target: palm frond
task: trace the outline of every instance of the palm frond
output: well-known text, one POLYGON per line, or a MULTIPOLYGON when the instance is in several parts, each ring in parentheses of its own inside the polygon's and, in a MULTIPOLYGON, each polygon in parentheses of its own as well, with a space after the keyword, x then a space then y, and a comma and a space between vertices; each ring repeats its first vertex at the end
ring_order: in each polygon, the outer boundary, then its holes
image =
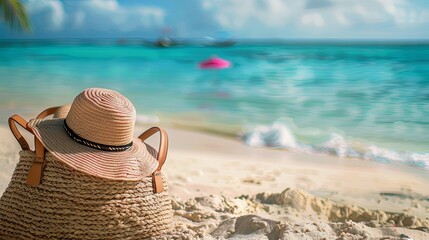
POLYGON ((17 30, 30 31, 31 31, 31 25, 27 15, 25 7, 20 1, 21 0, 0 0, 0 19, 10 26, 10 28, 17 30))

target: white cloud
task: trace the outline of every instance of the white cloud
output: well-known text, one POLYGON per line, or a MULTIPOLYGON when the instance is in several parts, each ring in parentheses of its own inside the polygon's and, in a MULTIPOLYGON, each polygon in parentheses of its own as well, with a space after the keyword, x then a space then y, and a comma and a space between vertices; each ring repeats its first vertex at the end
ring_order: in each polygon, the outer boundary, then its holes
POLYGON ((344 26, 346 26, 350 24, 349 21, 342 12, 337 12, 339 11, 335 12, 335 18, 338 23, 344 26))
POLYGON ((290 21, 296 14, 296 10, 304 8, 305 2, 298 0, 282 1, 284 0, 237 0, 233 1, 223 0, 205 0, 203 3, 204 9, 212 11, 214 18, 224 27, 235 29, 247 27, 253 22, 256 22, 264 24, 268 26, 283 26, 290 21))
POLYGON ((162 9, 151 7, 147 7, 145 8, 140 8, 136 9, 137 14, 138 12, 143 17, 139 18, 143 25, 147 26, 145 27, 151 27, 149 26, 154 25, 159 26, 163 24, 165 15, 164 11, 162 9))
POLYGON ((83 5, 90 6, 88 7, 95 10, 108 11, 117 11, 119 8, 118 2, 115 0, 87 0, 81 3, 83 5))
POLYGON ((27 2, 26 6, 28 10, 30 15, 37 15, 37 17, 42 17, 44 21, 44 25, 49 27, 52 30, 60 30, 64 23, 66 17, 63 6, 61 2, 57 0, 45 1, 35 0, 31 0, 27 2))
POLYGON ((68 27, 64 25, 69 24, 75 29, 82 29, 87 28, 99 30, 113 30, 121 32, 126 32, 160 26, 164 23, 165 12, 162 8, 156 7, 150 7, 142 5, 136 6, 126 6, 122 5, 116 0, 91 0, 62 2, 58 0, 29 0, 26 5, 31 16, 37 22, 44 21, 41 25, 46 30, 51 30, 58 31, 68 27), (66 16, 64 7, 68 13, 66 16))
POLYGON ((426 9, 421 9, 414 5, 412 1, 398 0, 361 0, 357 1, 351 0, 347 1, 343 0, 325 0, 321 1, 307 0, 237 0, 233 2, 228 0, 204 0, 203 5, 204 10, 213 14, 213 18, 218 22, 221 27, 244 32, 248 32, 255 31, 255 25, 267 32, 276 33, 280 35, 284 31, 292 29, 296 32, 305 32, 309 33, 313 30, 317 30, 317 34, 330 34, 336 29, 351 30, 349 31, 364 29, 364 26, 375 29, 379 26, 380 32, 390 30, 385 27, 391 25, 391 29, 407 26, 413 27, 429 22, 429 11, 426 9))
POLYGON ((341 10, 344 12, 346 12, 351 16, 357 16, 361 22, 368 23, 376 23, 386 21, 387 17, 388 17, 385 11, 380 11, 380 6, 373 6, 373 4, 365 4, 365 2, 357 2, 351 9, 352 11, 348 10, 348 9, 343 7, 341 10))
POLYGON ((389 1, 383 0, 378 0, 378 1, 384 9, 386 13, 387 13, 392 16, 396 23, 401 24, 407 22, 409 19, 409 15, 415 14, 401 8, 406 7, 406 6, 405 2, 401 0, 387 0, 389 1))
POLYGON ((387 13, 392 17, 397 25, 402 26, 427 23, 429 22, 429 12, 426 10, 419 9, 414 6, 410 5, 407 1, 401 0, 377 0, 387 13))
POLYGON ((158 7, 138 6, 122 6, 115 0, 88 0, 83 2, 79 8, 83 11, 87 13, 87 15, 91 15, 91 23, 96 27, 94 28, 114 29, 118 31, 125 32, 136 30, 162 26, 164 22, 165 13, 164 10, 158 7))
POLYGON ((325 21, 323 17, 320 14, 316 13, 310 13, 302 16, 301 21, 304 25, 313 25, 317 27, 321 27, 325 25, 325 21))
POLYGON ((401 27, 405 26, 414 27, 429 22, 429 11, 416 5, 413 5, 413 1, 395 0, 363 0, 346 3, 339 0, 336 0, 335 8, 340 12, 347 16, 348 22, 356 25, 364 23, 365 24, 388 24, 394 27, 401 27))
POLYGON ((241 37, 336 37, 382 37, 403 34, 408 31, 423 36, 420 32, 428 27, 429 19, 429 8, 421 8, 415 1, 401 0, 232 0, 189 0, 179 3, 173 3, 165 9, 157 5, 157 1, 153 1, 151 6, 135 1, 132 5, 118 0, 81 0, 77 1, 47 0, 27 0, 26 4, 33 22, 34 29, 58 34, 64 31, 69 35, 74 34, 71 30, 82 33, 90 32, 96 35, 102 32, 113 35, 124 35, 121 33, 149 33, 156 34, 162 27, 171 26, 174 30, 177 36, 191 36, 221 29, 226 29, 241 37))
POLYGON ((202 7, 205 9, 210 9, 212 7, 212 3, 209 1, 203 1, 202 3, 202 7))

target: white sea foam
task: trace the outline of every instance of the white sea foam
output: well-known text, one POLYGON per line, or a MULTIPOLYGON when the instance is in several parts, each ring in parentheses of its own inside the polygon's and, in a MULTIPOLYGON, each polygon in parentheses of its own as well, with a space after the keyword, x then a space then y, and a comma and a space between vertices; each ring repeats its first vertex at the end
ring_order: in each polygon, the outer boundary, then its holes
POLYGON ((313 149, 316 149, 320 151, 329 153, 334 154, 341 157, 357 157, 358 154, 353 150, 352 145, 351 143, 346 140, 343 136, 339 134, 333 133, 328 141, 322 143, 313 147, 313 149))
POLYGON ((245 143, 250 146, 259 147, 264 146, 276 148, 296 148, 296 142, 295 138, 292 133, 288 127, 279 123, 275 123, 270 126, 266 126, 262 125, 256 126, 253 130, 248 132, 243 135, 243 139, 245 143))
POLYGON ((295 149, 299 151, 318 153, 323 153, 335 155, 341 157, 349 157, 365 159, 382 163, 387 163, 396 162, 429 169, 429 153, 419 153, 395 151, 372 145, 348 139, 338 133, 331 133, 328 139, 319 143, 305 144, 297 140, 297 137, 287 123, 276 122, 271 125, 259 125, 245 131, 242 135, 243 142, 248 146, 257 147, 267 147, 276 148, 295 149))

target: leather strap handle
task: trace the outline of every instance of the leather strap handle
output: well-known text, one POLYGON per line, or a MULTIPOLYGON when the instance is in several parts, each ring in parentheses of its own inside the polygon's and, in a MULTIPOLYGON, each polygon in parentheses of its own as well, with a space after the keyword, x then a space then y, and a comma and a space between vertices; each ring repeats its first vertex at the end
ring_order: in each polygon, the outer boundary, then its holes
POLYGON ((41 180, 43 176, 43 171, 45 167, 46 163, 45 156, 45 150, 44 146, 41 142, 36 136, 35 138, 35 153, 36 157, 33 161, 28 173, 26 183, 29 185, 34 186, 38 186, 41 182, 41 180))
POLYGON ((8 120, 9 127, 12 133, 17 140, 23 150, 30 150, 28 143, 17 128, 16 123, 31 133, 33 133, 31 129, 27 126, 28 122, 20 116, 18 114, 14 114, 16 115, 11 116, 8 120))
MULTIPOLYGON (((35 154, 36 156, 32 164, 28 173, 27 180, 27 184, 34 186, 36 186, 40 183, 42 176, 43 169, 45 165, 44 154, 45 150, 43 145, 37 137, 35 137, 35 154)), ((28 125, 28 122, 19 115, 15 114, 9 118, 8 122, 12 133, 17 140, 23 150, 30 150, 28 143, 19 131, 15 123, 17 123, 32 134, 34 134, 32 130, 28 125)))
POLYGON ((157 171, 160 171, 166 160, 168 149, 168 136, 165 130, 162 129, 158 127, 151 127, 151 128, 142 133, 138 138, 144 141, 148 138, 154 134, 158 132, 160 133, 160 141, 157 159, 159 163, 159 165, 157 171))
MULTIPOLYGON (((46 164, 45 155, 45 150, 44 146, 40 140, 35 136, 34 138, 35 146, 35 152, 36 156, 29 170, 26 183, 32 186, 38 186, 41 182, 43 176, 43 172, 46 164)), ((52 107, 46 109, 39 114, 36 118, 37 119, 42 119, 50 115, 54 114, 59 107, 52 107)))
MULTIPOLYGON (((14 136, 17 140, 23 150, 30 150, 28 143, 17 128, 16 123, 31 133, 33 133, 31 129, 27 126, 28 122, 23 118, 17 114, 15 114, 8 119, 8 123, 11 131, 14 136)), ((60 107, 53 107, 46 109, 39 114, 36 118, 37 119, 42 119, 46 117, 55 113, 55 111, 60 107)))
MULTIPOLYGON (((45 160, 45 150, 44 146, 40 140, 36 136, 34 137, 35 149, 35 157, 29 170, 26 183, 32 186, 36 186, 40 184, 42 177, 46 161, 45 160)), ((19 131, 15 123, 17 123, 22 127, 34 135, 32 129, 28 126, 28 122, 19 115, 15 114, 9 118, 8 122, 12 133, 17 140, 23 150, 30 150, 28 143, 19 131)), ((35 119, 42 119, 50 115, 55 113, 55 111, 60 107, 52 107, 47 109, 46 109, 39 114, 35 119)))
POLYGON ((143 141, 145 140, 154 134, 158 132, 160 133, 160 141, 157 159, 159 163, 157 170, 156 169, 152 175, 152 180, 154 192, 156 194, 164 191, 163 178, 162 180, 161 170, 166 160, 168 149, 168 136, 166 132, 162 129, 158 127, 152 127, 140 135, 139 138, 143 141))
POLYGON ((48 108, 41 112, 36 118, 37 119, 42 119, 46 117, 55 113, 60 107, 61 106, 56 106, 58 107, 54 107, 48 108))

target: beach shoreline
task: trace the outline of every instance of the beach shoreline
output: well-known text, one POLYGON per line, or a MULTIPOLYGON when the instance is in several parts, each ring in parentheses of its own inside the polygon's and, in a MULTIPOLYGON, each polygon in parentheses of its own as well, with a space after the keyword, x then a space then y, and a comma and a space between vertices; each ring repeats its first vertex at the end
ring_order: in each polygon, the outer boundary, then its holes
MULTIPOLYGON (((335 230, 344 227, 353 228, 362 228, 364 233, 370 236, 386 236, 380 229, 393 228, 400 232, 406 232, 409 236, 429 237, 424 231, 429 229, 429 202, 427 194, 429 190, 429 179, 423 169, 418 169, 407 166, 386 165, 360 159, 342 158, 320 154, 307 154, 299 152, 248 147, 231 137, 224 137, 203 132, 167 127, 170 141, 170 148, 166 164, 163 170, 168 178, 178 232, 180 229, 195 237, 230 237, 238 235, 238 230, 232 230, 236 235, 223 231, 221 225, 225 224, 232 228, 231 223, 239 221, 259 221, 265 228, 285 226, 290 223, 298 229, 308 229, 307 223, 325 230, 327 239, 342 233, 335 230), (312 202, 317 202, 316 206, 324 205, 358 213, 367 213, 360 223, 356 223, 359 218, 349 218, 356 221, 334 221, 330 216, 332 209, 324 211, 315 211, 315 207, 309 207, 312 202), (374 222, 374 216, 394 214, 395 218, 385 218, 378 223, 374 222), (412 230, 401 228, 401 224, 408 228, 421 230, 412 230), (381 231, 372 234, 373 229, 381 231), (230 218, 229 225, 224 222, 230 218), (294 202, 299 205, 293 207, 294 202)), ((4 191, 18 159, 19 146, 6 125, 0 125, 0 132, 2 136, 0 154, 3 160, 0 166, 0 192, 4 191)), ((265 239, 268 233, 257 229, 252 233, 257 232, 258 239, 265 239)), ((307 236, 321 236, 319 230, 310 229, 307 236)), ((146 126, 138 125, 135 132, 136 136, 145 130, 146 126)), ((149 140, 150 145, 157 146, 157 136, 149 140)), ((287 235, 285 229, 282 236, 299 239, 298 235, 287 235)), ((31 141, 31 137, 26 135, 27 139, 31 141)))

